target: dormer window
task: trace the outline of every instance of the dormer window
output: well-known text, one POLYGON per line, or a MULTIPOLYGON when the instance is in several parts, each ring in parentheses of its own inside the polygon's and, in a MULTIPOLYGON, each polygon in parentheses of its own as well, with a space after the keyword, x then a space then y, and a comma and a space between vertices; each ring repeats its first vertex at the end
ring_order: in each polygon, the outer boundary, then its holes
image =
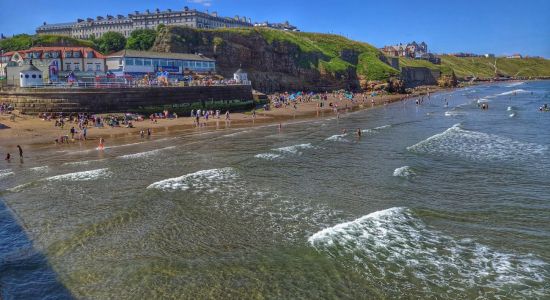
POLYGON ((76 58, 80 58, 81 57, 81 53, 79 51, 75 51, 74 53, 73 51, 73 57, 76 58))
POLYGON ((72 58, 73 56, 71 51, 66 51, 65 54, 65 58, 72 58))
POLYGON ((93 51, 88 51, 87 54, 86 58, 94 58, 94 54, 93 51))

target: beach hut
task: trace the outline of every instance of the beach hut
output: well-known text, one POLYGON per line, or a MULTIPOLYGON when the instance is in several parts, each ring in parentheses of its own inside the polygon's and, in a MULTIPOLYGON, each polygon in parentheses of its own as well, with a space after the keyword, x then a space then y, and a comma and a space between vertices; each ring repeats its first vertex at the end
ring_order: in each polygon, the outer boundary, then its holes
POLYGON ((24 66, 20 71, 20 87, 30 87, 39 86, 43 85, 42 71, 41 71, 33 65, 32 60, 31 60, 29 65, 24 66))
POLYGON ((244 84, 248 84, 248 74, 241 69, 238 69, 234 74, 234 79, 237 83, 244 84))

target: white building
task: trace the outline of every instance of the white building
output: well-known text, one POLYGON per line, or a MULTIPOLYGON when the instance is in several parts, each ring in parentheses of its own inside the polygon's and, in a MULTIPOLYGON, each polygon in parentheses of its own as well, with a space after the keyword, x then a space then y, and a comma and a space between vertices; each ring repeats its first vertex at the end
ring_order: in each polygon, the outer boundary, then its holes
POLYGON ((29 65, 27 65, 23 68, 20 71, 20 87, 34 87, 43 85, 43 75, 42 71, 41 71, 33 65, 32 60, 29 65))
POLYGON ((248 74, 241 69, 238 69, 234 74, 234 79, 237 83, 244 84, 249 84, 248 75, 248 74))
POLYGON ((164 53, 147 51, 123 50, 107 56, 106 63, 108 71, 120 75, 135 75, 139 76, 150 73, 162 71, 166 71, 174 75, 182 75, 187 71, 202 73, 213 72, 216 70, 215 60, 201 55, 193 54, 171 53, 164 53))
POLYGON ((122 34, 126 37, 129 37, 131 32, 137 29, 155 29, 159 24, 170 25, 185 26, 195 28, 220 28, 243 27, 252 27, 253 25, 250 18, 236 16, 233 18, 219 16, 216 12, 211 13, 207 12, 202 12, 184 7, 183 11, 173 11, 170 9, 163 11, 157 9, 154 11, 147 10, 143 12, 136 11, 132 14, 126 16, 120 15, 114 16, 108 15, 105 17, 99 16, 95 18, 79 19, 75 22, 51 24, 44 23, 35 30, 39 34, 50 34, 65 35, 82 39, 89 38, 93 36, 97 38, 102 36, 105 32, 118 32, 122 34))

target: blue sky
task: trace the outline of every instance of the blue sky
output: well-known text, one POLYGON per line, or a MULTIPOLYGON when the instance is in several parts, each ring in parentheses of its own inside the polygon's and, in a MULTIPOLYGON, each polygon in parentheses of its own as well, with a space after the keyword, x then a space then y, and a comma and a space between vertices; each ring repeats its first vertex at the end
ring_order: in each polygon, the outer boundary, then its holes
POLYGON ((524 0, 520 1, 504 0, 471 0, 453 1, 439 0, 407 1, 397 0, 389 1, 353 0, 332 1, 320 0, 316 1, 282 0, 274 1, 252 0, 110 0, 76 1, 32 0, 17 2, 5 0, 0 0, 0 33, 10 36, 16 33, 33 33, 35 28, 45 20, 49 23, 73 21, 79 18, 92 17, 109 14, 127 14, 136 10, 155 9, 180 9, 186 5, 192 8, 215 11, 224 16, 248 16, 254 21, 266 21, 277 22, 287 20, 304 31, 336 33, 380 47, 387 44, 412 41, 424 41, 428 43, 430 50, 437 53, 464 52, 506 54, 517 53, 542 56, 550 58, 550 0, 524 0))

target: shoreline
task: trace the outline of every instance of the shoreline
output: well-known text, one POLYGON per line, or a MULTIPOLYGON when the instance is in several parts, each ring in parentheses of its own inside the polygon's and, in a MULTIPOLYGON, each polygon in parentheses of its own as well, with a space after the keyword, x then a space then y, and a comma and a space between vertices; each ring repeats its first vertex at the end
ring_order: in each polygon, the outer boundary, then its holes
MULTIPOLYGON (((45 121, 36 116, 24 115, 18 115, 15 122, 10 121, 10 115, 0 115, 0 124, 9 127, 0 130, 0 152, 3 156, 8 152, 13 156, 17 151, 16 145, 20 145, 25 149, 45 148, 54 147, 60 149, 69 149, 77 147, 84 149, 92 149, 97 147, 99 138, 105 138, 107 146, 118 145, 133 138, 134 141, 141 141, 140 131, 150 128, 153 136, 169 137, 177 135, 242 128, 248 128, 267 125, 284 124, 290 121, 315 119, 321 117, 338 116, 332 107, 317 108, 318 100, 307 102, 298 102, 296 110, 291 106, 279 108, 273 108, 269 111, 257 111, 255 120, 249 112, 230 113, 231 120, 226 123, 224 114, 218 119, 209 119, 205 127, 198 127, 194 125, 194 118, 188 116, 175 119, 158 119, 158 123, 154 123, 147 119, 143 121, 135 121, 132 128, 103 126, 102 128, 88 127, 87 140, 71 140, 69 144, 56 144, 54 140, 63 135, 68 135, 71 127, 77 125, 73 123, 66 123, 63 129, 54 126, 55 120, 45 121)), ((458 88, 442 88, 434 86, 422 86, 410 94, 389 94, 370 96, 363 100, 361 94, 356 94, 353 101, 346 99, 339 99, 330 95, 326 103, 332 103, 338 106, 338 115, 345 115, 346 113, 369 109, 383 105, 421 96, 458 88)))

